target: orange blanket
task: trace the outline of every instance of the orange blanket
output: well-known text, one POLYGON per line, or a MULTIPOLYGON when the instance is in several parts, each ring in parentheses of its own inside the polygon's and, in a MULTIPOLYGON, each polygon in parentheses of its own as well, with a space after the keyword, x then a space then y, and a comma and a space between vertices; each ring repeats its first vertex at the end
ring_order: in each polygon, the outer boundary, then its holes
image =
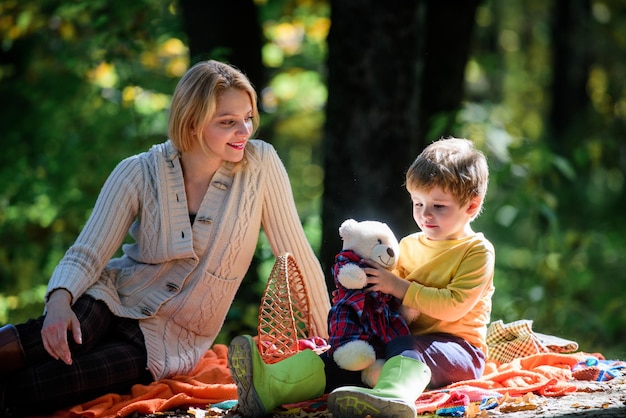
MULTIPOLYGON (((216 344, 208 351, 194 371, 188 376, 179 376, 155 382, 149 385, 135 385, 132 389, 132 393, 124 395, 112 394, 105 395, 87 403, 57 412, 53 417, 60 418, 111 418, 128 416, 135 412, 145 414, 191 406, 206 407, 207 405, 237 398, 237 392, 227 365, 227 346, 216 344)), ((591 355, 583 353, 566 354, 542 353, 517 359, 509 363, 501 363, 491 360, 487 362, 484 375, 481 379, 458 382, 441 390, 426 392, 418 400, 421 412, 435 409, 441 401, 436 395, 446 392, 451 393, 456 391, 471 395, 477 393, 482 396, 486 393, 491 392, 513 396, 520 396, 531 392, 545 396, 559 396, 577 390, 573 383, 571 368, 591 355)), ((315 403, 319 406, 320 402, 308 401, 298 405, 304 408, 315 403)), ((602 357, 596 353, 595 357, 602 357)))
MULTIPOLYGON (((450 403, 450 399, 456 400, 464 398, 463 407, 467 407, 470 402, 479 404, 485 401, 504 395, 515 398, 531 393, 549 397, 558 397, 577 390, 577 386, 573 382, 572 368, 590 357, 604 359, 601 354, 588 354, 580 352, 570 354, 548 353, 541 353, 515 359, 508 363, 500 363, 494 360, 487 361, 482 379, 461 381, 441 389, 426 392, 421 395, 416 402, 418 413, 434 412, 450 403)), ((495 407, 492 401, 487 403, 495 407)))
POLYGON ((560 396, 576 390, 576 386, 572 384, 572 367, 591 355, 583 353, 563 354, 555 353, 542 353, 516 359, 508 363, 499 363, 493 360, 488 360, 482 379, 459 382, 446 387, 450 389, 469 386, 485 389, 512 396, 519 396, 532 392, 545 396, 560 396))
POLYGON ((146 414, 161 411, 171 410, 181 407, 193 406, 206 407, 207 405, 237 398, 237 390, 227 365, 227 346, 216 344, 205 355, 189 376, 179 376, 154 382, 149 385, 137 385, 133 386, 131 393, 126 395, 112 394, 105 395, 86 403, 55 413, 52 417, 65 418, 108 418, 128 416, 135 412, 146 414))

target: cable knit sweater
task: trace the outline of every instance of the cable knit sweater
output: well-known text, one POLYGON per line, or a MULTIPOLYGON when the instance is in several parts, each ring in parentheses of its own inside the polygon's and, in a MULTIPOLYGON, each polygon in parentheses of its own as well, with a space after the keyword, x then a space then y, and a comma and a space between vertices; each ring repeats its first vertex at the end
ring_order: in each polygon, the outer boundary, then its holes
POLYGON ((322 269, 304 234, 295 206, 287 173, 274 148, 261 140, 249 140, 246 149, 247 163, 233 171, 233 163, 224 163, 214 175, 193 224, 190 221, 179 154, 170 141, 153 146, 149 151, 123 160, 113 171, 103 186, 92 213, 81 233, 55 269, 48 286, 48 293, 59 288, 68 289, 74 301, 84 293, 104 301, 115 315, 138 319, 144 335, 148 356, 148 368, 157 379, 190 372, 213 342, 222 326, 231 303, 250 265, 262 226, 266 234, 274 254, 292 253, 302 271, 309 292, 314 334, 327 338, 327 319, 330 303, 322 269), (112 259, 129 232, 134 242, 122 246, 123 256, 112 259))

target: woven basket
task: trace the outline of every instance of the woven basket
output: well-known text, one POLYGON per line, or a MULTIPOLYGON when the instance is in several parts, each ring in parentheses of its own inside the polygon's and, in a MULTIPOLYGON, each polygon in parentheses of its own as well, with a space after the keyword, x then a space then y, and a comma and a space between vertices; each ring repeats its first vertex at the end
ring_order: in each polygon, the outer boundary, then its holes
POLYGON ((298 340, 309 338, 311 334, 311 320, 308 295, 304 281, 295 259, 290 253, 284 253, 277 258, 267 282, 259 311, 258 334, 257 342, 259 350, 265 362, 269 364, 277 362, 298 352, 299 351, 298 340))

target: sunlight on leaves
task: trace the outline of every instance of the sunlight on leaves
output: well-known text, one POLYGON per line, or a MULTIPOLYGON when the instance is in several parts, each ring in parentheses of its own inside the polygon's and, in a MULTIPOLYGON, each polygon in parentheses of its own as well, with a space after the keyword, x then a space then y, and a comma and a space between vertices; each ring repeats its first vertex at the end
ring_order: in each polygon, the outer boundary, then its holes
POLYGON ((264 27, 264 32, 267 38, 277 46, 287 55, 295 55, 301 51, 305 31, 301 25, 288 22, 284 22, 276 24, 266 24, 264 27))
POLYGON ((101 62, 97 67, 92 70, 88 72, 87 76, 91 82, 103 88, 110 88, 115 87, 118 81, 118 77, 114 65, 110 63, 105 62, 101 62))

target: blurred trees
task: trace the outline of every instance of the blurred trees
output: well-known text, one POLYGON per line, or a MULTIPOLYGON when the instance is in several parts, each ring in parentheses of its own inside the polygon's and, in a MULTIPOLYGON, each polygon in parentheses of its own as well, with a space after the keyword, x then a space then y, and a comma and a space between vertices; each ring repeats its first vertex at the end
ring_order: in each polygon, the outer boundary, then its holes
POLYGON ((496 292, 492 317, 509 321, 521 318, 533 319, 538 330, 575 339, 585 351, 599 350, 608 355, 626 357, 626 351, 620 335, 626 321, 618 295, 626 289, 624 252, 626 227, 619 209, 624 202, 625 141, 624 134, 626 77, 624 77, 626 50, 624 4, 615 1, 569 2, 556 1, 548 4, 536 1, 508 2, 489 1, 477 13, 477 30, 470 62, 467 69, 467 103, 459 119, 459 132, 481 143, 490 158, 492 177, 485 213, 476 221, 476 226, 490 237, 496 246, 496 292))
MULTIPOLYGON (((623 220, 626 112, 626 7, 618 0, 553 1, 525 0, 468 2, 460 9, 437 14, 438 2, 392 2, 393 7, 368 0, 362 1, 377 11, 352 9, 348 3, 304 0, 256 0, 259 28, 247 23, 226 25, 229 1, 185 19, 185 12, 202 3, 191 0, 123 1, 0 0, 0 133, 2 140, 0 164, 0 322, 19 321, 42 312, 41 298, 52 269, 79 232, 108 173, 120 159, 165 139, 167 105, 175 84, 193 60, 210 57, 239 61, 235 54, 243 48, 229 33, 244 33, 252 51, 260 50, 263 68, 257 82, 263 116, 259 135, 276 146, 290 173, 299 211, 315 249, 322 248, 321 232, 324 227, 327 250, 320 258, 328 267, 340 219, 349 216, 386 218, 402 236, 410 225, 410 209, 402 188, 404 170, 424 144, 443 135, 471 137, 488 156, 492 174, 485 210, 474 226, 494 242, 498 254, 493 319, 533 319, 538 330, 577 340, 585 350, 626 358, 621 331, 626 323, 621 294, 626 290, 626 225, 623 220), (340 195, 357 172, 358 184, 354 196, 340 195), (334 159, 324 177, 324 156, 334 159), (205 43, 196 35, 206 30, 205 43)), ((263 282, 249 279, 224 329, 223 342, 246 326, 253 333, 263 282)), ((259 277, 266 277, 273 260, 264 241, 259 242, 259 277)), ((238 63, 251 74, 256 64, 238 63)))
POLYGON ((146 149, 151 143, 163 138, 169 96, 165 95, 188 66, 187 48, 180 40, 179 21, 171 18, 167 3, 141 0, 132 3, 97 0, 86 2, 46 0, 0 1, 0 127, 3 151, 0 155, 0 233, 0 322, 23 318, 23 314, 41 314, 44 286, 55 265, 76 236, 86 218, 107 175, 120 159, 132 153, 146 149))

